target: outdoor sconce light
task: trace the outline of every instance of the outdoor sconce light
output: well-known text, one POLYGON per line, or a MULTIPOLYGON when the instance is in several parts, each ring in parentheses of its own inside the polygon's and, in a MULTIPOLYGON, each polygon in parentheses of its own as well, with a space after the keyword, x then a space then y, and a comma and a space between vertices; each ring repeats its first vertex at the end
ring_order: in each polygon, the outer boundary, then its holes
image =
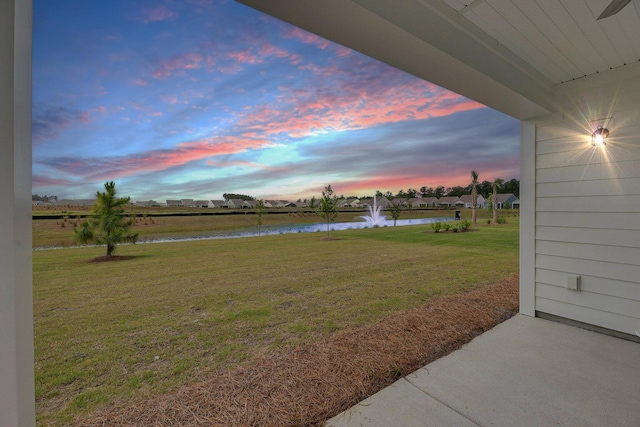
POLYGON ((609 130, 600 126, 598 126, 594 132, 592 134, 592 146, 601 146, 606 145, 606 141, 609 135, 609 130))

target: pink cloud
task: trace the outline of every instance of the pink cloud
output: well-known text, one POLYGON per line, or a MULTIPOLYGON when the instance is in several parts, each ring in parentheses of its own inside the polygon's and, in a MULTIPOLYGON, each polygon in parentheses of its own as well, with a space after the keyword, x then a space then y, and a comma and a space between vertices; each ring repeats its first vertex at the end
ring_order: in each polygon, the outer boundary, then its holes
POLYGON ((384 192, 389 191, 396 193, 400 190, 407 190, 411 188, 418 190, 423 186, 435 188, 440 185, 455 186, 467 186, 469 183, 468 171, 465 170, 465 174, 461 175, 448 173, 439 175, 430 173, 428 177, 419 176, 401 171, 397 171, 397 175, 392 174, 384 176, 374 176, 346 182, 342 182, 338 185, 333 186, 335 191, 339 194, 352 195, 372 195, 378 190, 384 192))
POLYGON ((374 194, 376 190, 385 191, 393 191, 394 188, 396 192, 401 189, 415 188, 416 177, 396 176, 375 176, 365 179, 367 180, 360 179, 356 181, 343 182, 335 186, 334 190, 340 194, 374 194))
POLYGON ((160 62, 156 70, 153 74, 153 77, 157 79, 165 79, 173 75, 184 75, 186 69, 187 70, 199 69, 202 65, 203 57, 196 53, 188 53, 184 54, 175 55, 164 61, 160 62))
POLYGON ((36 187, 61 186, 66 186, 74 184, 72 181, 63 179, 53 178, 48 176, 36 175, 32 175, 32 185, 35 189, 36 187))
MULTIPOLYGON (((160 99, 164 102, 170 105, 184 104, 188 104, 188 101, 184 100, 179 100, 177 96, 171 95, 166 95, 162 94, 164 95, 160 95, 160 99)), ((193 109, 196 106, 192 106, 193 109)))
POLYGON ((217 69, 222 73, 232 75, 237 74, 242 71, 242 67, 236 64, 230 64, 232 65, 222 66, 217 69))
POLYGON ((257 64, 263 61, 255 55, 252 54, 247 50, 240 52, 232 52, 228 53, 228 57, 232 58, 240 63, 257 64))
POLYGON ((99 113, 103 115, 105 115, 108 113, 107 108, 102 105, 101 105, 92 110, 93 111, 99 113))
POLYGON ((393 86, 382 82, 366 87, 356 86, 346 82, 334 89, 320 88, 308 88, 304 90, 288 90, 281 88, 281 92, 289 94, 275 107, 261 106, 248 110, 239 119, 239 125, 250 131, 269 136, 282 134, 297 138, 325 132, 350 130, 368 128, 389 123, 395 123, 408 120, 419 120, 450 115, 455 113, 485 107, 480 104, 425 82, 413 80, 393 86))
POLYGON ((321 49, 325 49, 330 46, 331 42, 325 39, 314 34, 308 32, 299 28, 294 28, 289 31, 282 36, 285 38, 293 38, 305 44, 313 45, 321 49))
POLYGON ((142 11, 142 21, 146 24, 153 22, 165 21, 166 20, 175 19, 179 16, 178 13, 169 10, 166 6, 160 5, 152 8, 147 8, 142 11))
POLYGON ((228 57, 233 59, 242 64, 257 64, 265 62, 269 58, 273 57, 278 58, 291 58, 290 63, 299 63, 302 57, 297 54, 292 54, 284 49, 267 42, 262 42, 256 52, 250 49, 238 52, 231 52, 227 54, 228 57))
POLYGON ((89 111, 84 111, 79 115, 78 120, 80 122, 86 124, 91 122, 91 119, 89 111))
POLYGON ((33 140, 37 143, 42 143, 48 140, 56 138, 64 129, 79 124, 86 124, 91 122, 91 112, 73 109, 62 106, 44 106, 40 105, 34 109, 32 123, 33 140))
POLYGON ((141 78, 134 80, 134 83, 139 86, 147 86, 149 83, 145 80, 141 78))
POLYGON ((218 156, 226 156, 241 153, 250 150, 258 150, 273 146, 270 141, 263 139, 254 139, 235 137, 223 137, 221 138, 210 138, 182 143, 171 149, 159 149, 126 156, 108 157, 99 157, 86 159, 64 158, 41 162, 46 165, 71 174, 81 176, 90 181, 96 180, 113 179, 145 173, 155 172, 183 165, 192 162, 218 156))
POLYGON ((266 57, 270 56, 274 56, 282 58, 285 57, 289 57, 291 54, 287 51, 270 43, 263 43, 260 48, 259 53, 262 56, 266 57))
POLYGON ((336 53, 338 57, 344 57, 350 55, 352 52, 352 50, 346 47, 339 45, 337 46, 336 47, 336 53))

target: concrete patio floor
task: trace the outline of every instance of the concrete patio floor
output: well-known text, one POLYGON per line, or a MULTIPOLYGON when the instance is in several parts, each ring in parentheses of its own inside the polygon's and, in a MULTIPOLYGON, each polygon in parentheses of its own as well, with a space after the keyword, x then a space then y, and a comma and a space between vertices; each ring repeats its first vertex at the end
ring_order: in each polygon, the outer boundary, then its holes
POLYGON ((640 427, 640 344, 556 322, 522 315, 517 315, 478 337, 457 351, 428 365, 395 383, 327 422, 326 427, 378 426, 382 427, 449 426, 623 426, 640 427))

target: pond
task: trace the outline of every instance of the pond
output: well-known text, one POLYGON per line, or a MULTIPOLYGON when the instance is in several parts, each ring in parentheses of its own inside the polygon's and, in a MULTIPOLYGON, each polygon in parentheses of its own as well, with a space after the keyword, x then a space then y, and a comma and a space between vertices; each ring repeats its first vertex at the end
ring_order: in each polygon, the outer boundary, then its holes
MULTIPOLYGON (((174 237, 165 237, 146 240, 139 240, 138 243, 157 243, 183 241, 254 237, 261 235, 273 235, 297 233, 326 232, 328 224, 324 223, 283 225, 273 226, 263 226, 259 234, 257 227, 253 227, 235 231, 221 233, 219 232, 201 232, 191 235, 182 235, 174 237)), ((442 217, 440 218, 434 218, 400 219, 396 221, 396 226, 400 226, 429 224, 437 222, 449 222, 455 220, 450 217, 442 217)), ((365 220, 361 222, 346 222, 330 223, 330 230, 364 229, 370 226, 365 220)), ((386 219, 380 222, 382 227, 390 227, 394 226, 393 220, 386 219)))

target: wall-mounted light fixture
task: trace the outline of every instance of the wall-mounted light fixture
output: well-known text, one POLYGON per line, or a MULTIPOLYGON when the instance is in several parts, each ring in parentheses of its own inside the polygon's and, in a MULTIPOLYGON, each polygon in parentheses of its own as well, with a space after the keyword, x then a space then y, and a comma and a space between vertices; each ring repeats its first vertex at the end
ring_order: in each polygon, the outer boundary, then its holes
POLYGON ((609 130, 606 128, 601 127, 603 126, 598 126, 592 134, 592 146, 601 146, 606 145, 607 139, 609 135, 609 130))

